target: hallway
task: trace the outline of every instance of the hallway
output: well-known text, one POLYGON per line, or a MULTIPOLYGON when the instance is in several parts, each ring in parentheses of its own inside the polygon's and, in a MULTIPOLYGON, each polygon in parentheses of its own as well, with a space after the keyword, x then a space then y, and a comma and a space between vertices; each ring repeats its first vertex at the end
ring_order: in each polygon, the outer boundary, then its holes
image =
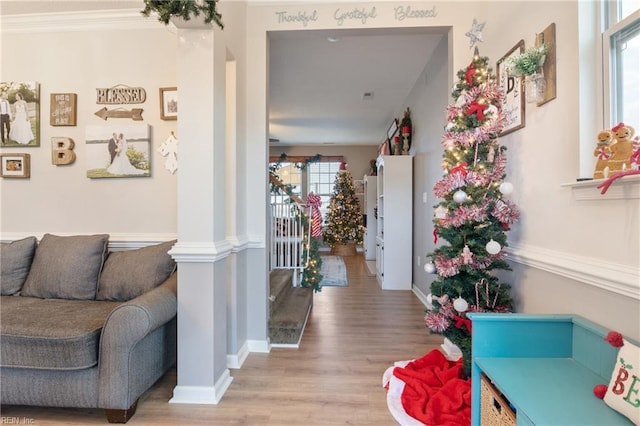
MULTIPOLYGON (((269 354, 250 353, 240 370, 230 370, 234 379, 219 405, 183 405, 167 404, 176 381, 174 368, 142 397, 136 415, 126 424, 135 425, 323 425, 396 425, 388 411, 385 391, 381 385, 383 372, 396 361, 417 358, 440 345, 442 336, 430 336, 423 322, 424 306, 411 291, 382 291, 373 276, 368 276, 363 257, 344 257, 349 283, 347 287, 326 287, 314 295, 314 304, 299 349, 273 348, 269 354)), ((101 410, 3 407, 2 416, 33 419, 35 424, 106 424, 101 410)))

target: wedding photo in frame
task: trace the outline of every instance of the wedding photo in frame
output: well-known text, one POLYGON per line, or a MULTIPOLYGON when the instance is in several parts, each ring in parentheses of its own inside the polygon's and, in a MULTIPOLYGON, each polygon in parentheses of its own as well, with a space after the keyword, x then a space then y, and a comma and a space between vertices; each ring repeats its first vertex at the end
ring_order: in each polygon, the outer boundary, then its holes
POLYGON ((177 87, 169 87, 165 88, 160 88, 160 115, 162 120, 177 120, 178 110, 178 102, 177 87))
POLYGON ((501 58, 498 61, 496 65, 497 75, 497 80, 504 93, 504 97, 502 101, 502 113, 505 118, 505 124, 503 129, 499 136, 503 136, 522 128, 525 127, 525 108, 524 85, 524 80, 523 76, 514 76, 509 73, 507 63, 509 58, 517 56, 524 52, 524 40, 521 40, 501 58))
POLYGON ((40 100, 39 83, 32 81, 24 81, 22 82, 0 82, 0 126, 2 147, 40 147, 40 100))
POLYGON ((0 176, 4 178, 30 178, 30 154, 19 153, 21 154, 4 154, 0 155, 0 176))
POLYGON ((149 126, 145 124, 113 124, 111 125, 94 125, 86 126, 85 130, 87 177, 92 179, 105 178, 150 177, 150 133, 149 126))

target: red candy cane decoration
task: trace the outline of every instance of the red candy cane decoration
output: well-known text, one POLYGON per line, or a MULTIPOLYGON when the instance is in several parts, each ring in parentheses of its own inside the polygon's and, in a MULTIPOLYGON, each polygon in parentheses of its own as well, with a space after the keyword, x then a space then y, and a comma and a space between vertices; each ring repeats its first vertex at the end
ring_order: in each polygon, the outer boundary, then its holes
POLYGON ((611 156, 610 150, 606 147, 601 147, 597 148, 594 154, 600 160, 609 159, 611 156))
POLYGON ((307 204, 312 208, 311 216, 312 224, 311 236, 315 238, 320 237, 322 233, 322 216, 319 208, 322 204, 321 197, 312 192, 308 194, 307 200, 307 204))

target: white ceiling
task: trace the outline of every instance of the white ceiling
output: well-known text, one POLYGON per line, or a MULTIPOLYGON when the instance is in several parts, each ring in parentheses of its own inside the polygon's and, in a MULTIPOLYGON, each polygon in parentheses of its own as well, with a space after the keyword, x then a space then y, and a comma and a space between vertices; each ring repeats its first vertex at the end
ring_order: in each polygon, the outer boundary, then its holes
POLYGON ((393 118, 401 118, 406 107, 405 102, 446 30, 439 28, 405 28, 401 29, 323 30, 273 32, 269 35, 269 137, 279 141, 270 145, 293 145, 308 144, 377 145, 383 141, 393 118), (362 99, 365 92, 373 93, 372 99, 362 99), (335 37, 339 41, 331 42, 327 39, 335 37))

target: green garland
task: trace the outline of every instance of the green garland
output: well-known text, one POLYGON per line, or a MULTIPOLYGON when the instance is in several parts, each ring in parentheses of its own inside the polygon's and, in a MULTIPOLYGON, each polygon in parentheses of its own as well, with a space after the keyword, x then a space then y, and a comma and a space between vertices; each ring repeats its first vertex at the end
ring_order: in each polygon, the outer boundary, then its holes
POLYGON ((201 2, 197 2, 193 0, 144 0, 145 8, 140 12, 147 17, 153 12, 158 13, 158 20, 166 25, 168 25, 172 17, 179 17, 188 22, 192 16, 198 17, 202 13, 204 17, 204 22, 208 24, 214 21, 222 30, 224 27, 221 14, 217 11, 217 2, 220 0, 205 0, 201 2))
MULTIPOLYGON (((277 162, 270 164, 269 169, 269 174, 281 180, 279 175, 277 174, 279 169, 282 167, 282 163, 287 162, 287 155, 284 153, 282 153, 279 158, 277 162)), ((306 170, 308 164, 318 162, 320 161, 322 157, 320 154, 313 155, 315 156, 310 157, 303 162, 295 162, 294 165, 298 170, 302 171, 306 170)), ((277 185, 270 181, 270 189, 271 193, 276 194, 280 194, 283 189, 277 185)), ((294 187, 290 184, 284 184, 284 191, 286 195, 291 196, 293 193, 293 189, 294 187)))

